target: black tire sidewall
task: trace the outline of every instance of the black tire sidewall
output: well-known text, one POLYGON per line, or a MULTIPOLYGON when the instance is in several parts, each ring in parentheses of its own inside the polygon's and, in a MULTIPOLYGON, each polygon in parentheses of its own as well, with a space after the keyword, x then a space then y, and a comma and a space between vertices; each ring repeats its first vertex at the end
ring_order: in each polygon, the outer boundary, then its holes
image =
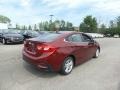
POLYGON ((6 41, 4 37, 2 40, 2 44, 6 44, 6 41), (4 39, 4 43, 3 41, 4 39))

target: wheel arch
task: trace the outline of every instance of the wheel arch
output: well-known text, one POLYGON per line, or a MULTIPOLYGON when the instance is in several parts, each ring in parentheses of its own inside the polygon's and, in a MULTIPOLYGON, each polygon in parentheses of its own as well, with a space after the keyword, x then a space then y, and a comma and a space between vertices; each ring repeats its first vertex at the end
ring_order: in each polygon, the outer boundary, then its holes
POLYGON ((101 51, 100 46, 96 47, 99 49, 99 53, 101 51))

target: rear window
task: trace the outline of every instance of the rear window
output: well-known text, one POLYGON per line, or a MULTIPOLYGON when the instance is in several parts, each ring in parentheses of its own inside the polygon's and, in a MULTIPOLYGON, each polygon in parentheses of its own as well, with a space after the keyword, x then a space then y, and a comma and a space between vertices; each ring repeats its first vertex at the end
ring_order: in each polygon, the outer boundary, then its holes
POLYGON ((44 35, 40 35, 40 36, 36 38, 39 38, 40 41, 50 42, 55 40, 56 39, 61 35, 59 34, 42 34, 44 35))

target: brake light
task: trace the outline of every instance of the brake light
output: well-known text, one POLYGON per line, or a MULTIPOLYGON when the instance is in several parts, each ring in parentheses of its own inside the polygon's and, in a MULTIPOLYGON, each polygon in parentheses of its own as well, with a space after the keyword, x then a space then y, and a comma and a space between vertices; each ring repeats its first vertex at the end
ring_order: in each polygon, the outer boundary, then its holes
POLYGON ((44 52, 53 52, 57 49, 53 47, 52 46, 42 45, 37 45, 37 50, 43 53, 44 52))

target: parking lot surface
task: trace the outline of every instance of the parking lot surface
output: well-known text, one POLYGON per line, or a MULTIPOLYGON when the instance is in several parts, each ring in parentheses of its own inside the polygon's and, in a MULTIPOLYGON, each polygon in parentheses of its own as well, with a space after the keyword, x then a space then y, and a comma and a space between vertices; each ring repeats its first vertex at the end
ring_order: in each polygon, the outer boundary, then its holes
POLYGON ((22 44, 18 44, 14 45, 12 44, 8 45, 4 45, 0 44, 0 90, 120 90, 120 38, 103 38, 99 39, 95 39, 100 43, 101 47, 101 53, 98 59, 92 59, 85 63, 74 68, 71 74, 66 76, 61 75, 57 73, 53 73, 41 71, 28 64, 22 60, 22 56, 21 54, 23 46, 22 44))

